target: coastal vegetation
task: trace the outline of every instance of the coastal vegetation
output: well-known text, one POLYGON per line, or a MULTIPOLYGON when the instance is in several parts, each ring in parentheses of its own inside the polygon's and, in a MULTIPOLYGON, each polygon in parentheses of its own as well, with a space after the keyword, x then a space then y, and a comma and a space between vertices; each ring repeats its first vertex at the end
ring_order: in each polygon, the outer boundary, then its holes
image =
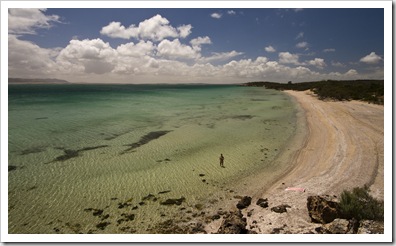
POLYGON ((384 217, 384 207, 383 203, 374 198, 369 194, 369 189, 367 185, 363 187, 355 187, 352 191, 344 190, 341 195, 340 206, 341 212, 344 218, 349 219, 355 218, 359 221, 364 219, 368 220, 372 220, 383 221, 384 217))
POLYGON ((264 87, 268 89, 285 90, 291 90, 302 91, 309 90, 316 94, 320 100, 331 100, 342 101, 357 100, 366 101, 370 103, 379 104, 383 105, 384 101, 384 80, 349 80, 345 81, 325 80, 326 81, 307 82, 293 83, 290 81, 287 83, 265 82, 249 82, 244 84, 244 86, 264 87))

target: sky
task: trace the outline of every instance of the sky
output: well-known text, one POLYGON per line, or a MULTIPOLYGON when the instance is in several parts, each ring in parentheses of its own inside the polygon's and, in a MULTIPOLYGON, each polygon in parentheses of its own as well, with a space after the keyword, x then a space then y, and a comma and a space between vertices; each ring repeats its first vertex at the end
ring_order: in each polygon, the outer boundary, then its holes
POLYGON ((73 82, 104 83, 239 83, 253 81, 295 82, 325 80, 372 79, 384 79, 384 8, 124 8, 56 8, 38 9, 8 8, 8 77, 29 78, 52 78, 63 79, 73 82))

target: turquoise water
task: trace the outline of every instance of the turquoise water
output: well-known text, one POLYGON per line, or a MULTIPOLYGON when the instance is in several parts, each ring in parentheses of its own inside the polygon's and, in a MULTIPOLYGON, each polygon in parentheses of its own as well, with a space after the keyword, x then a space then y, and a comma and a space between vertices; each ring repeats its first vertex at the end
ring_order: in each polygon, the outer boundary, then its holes
MULTIPOLYGON (((157 224, 184 212, 193 214, 215 197, 217 201, 231 199, 236 195, 229 192, 239 179, 262 170, 270 172, 283 167, 273 167, 272 162, 296 129, 296 110, 287 96, 277 91, 232 85, 9 85, 9 127, 8 131, 9 163, 8 181, 9 187, 9 233, 148 233, 157 224), (225 168, 220 168, 218 158, 221 152, 225 157, 225 168), (165 205, 166 199, 179 199, 181 204, 165 205), (96 226, 103 222, 105 226, 96 226)), ((191 221, 195 216, 187 216, 191 221)))

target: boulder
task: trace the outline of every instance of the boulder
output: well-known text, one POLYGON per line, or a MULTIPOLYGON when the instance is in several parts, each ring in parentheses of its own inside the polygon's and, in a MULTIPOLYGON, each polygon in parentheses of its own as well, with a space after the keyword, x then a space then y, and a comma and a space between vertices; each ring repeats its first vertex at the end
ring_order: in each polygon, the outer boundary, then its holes
POLYGON ((239 210, 232 212, 226 216, 225 216, 223 221, 220 227, 217 232, 219 234, 246 234, 249 232, 246 228, 247 225, 246 220, 243 216, 240 210, 239 210))
POLYGON ((349 231, 350 230, 349 225, 349 221, 344 219, 338 219, 338 218, 326 225, 327 230, 332 234, 347 234, 349 231))
POLYGON ((270 205, 268 205, 268 200, 266 197, 265 199, 261 198, 256 202, 256 205, 259 205, 261 207, 266 208, 270 205))
POLYGON ((326 224, 331 222, 335 219, 340 217, 340 210, 339 205, 337 202, 333 201, 329 198, 321 196, 309 196, 307 199, 307 206, 309 215, 312 221, 312 222, 326 224))
POLYGON ((282 204, 284 205, 281 205, 274 207, 271 208, 271 211, 278 213, 282 213, 287 212, 287 208, 291 208, 292 207, 286 204, 282 204))
POLYGON ((238 209, 243 209, 249 206, 251 203, 252 198, 247 196, 245 196, 236 204, 238 205, 236 205, 238 209))

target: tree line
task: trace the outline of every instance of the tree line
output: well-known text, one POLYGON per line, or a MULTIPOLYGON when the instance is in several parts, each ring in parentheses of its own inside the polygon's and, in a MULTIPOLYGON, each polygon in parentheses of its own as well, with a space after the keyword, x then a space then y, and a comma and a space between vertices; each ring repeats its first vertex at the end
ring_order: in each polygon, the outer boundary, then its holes
POLYGON ((306 82, 292 83, 290 80, 288 83, 266 82, 249 82, 242 85, 246 86, 263 87, 268 89, 285 90, 292 90, 301 91, 310 90, 316 94, 319 99, 323 100, 327 99, 341 101, 357 100, 366 101, 370 103, 381 104, 383 105, 384 101, 384 80, 346 80, 342 81, 332 80, 327 80, 323 81, 306 82))

